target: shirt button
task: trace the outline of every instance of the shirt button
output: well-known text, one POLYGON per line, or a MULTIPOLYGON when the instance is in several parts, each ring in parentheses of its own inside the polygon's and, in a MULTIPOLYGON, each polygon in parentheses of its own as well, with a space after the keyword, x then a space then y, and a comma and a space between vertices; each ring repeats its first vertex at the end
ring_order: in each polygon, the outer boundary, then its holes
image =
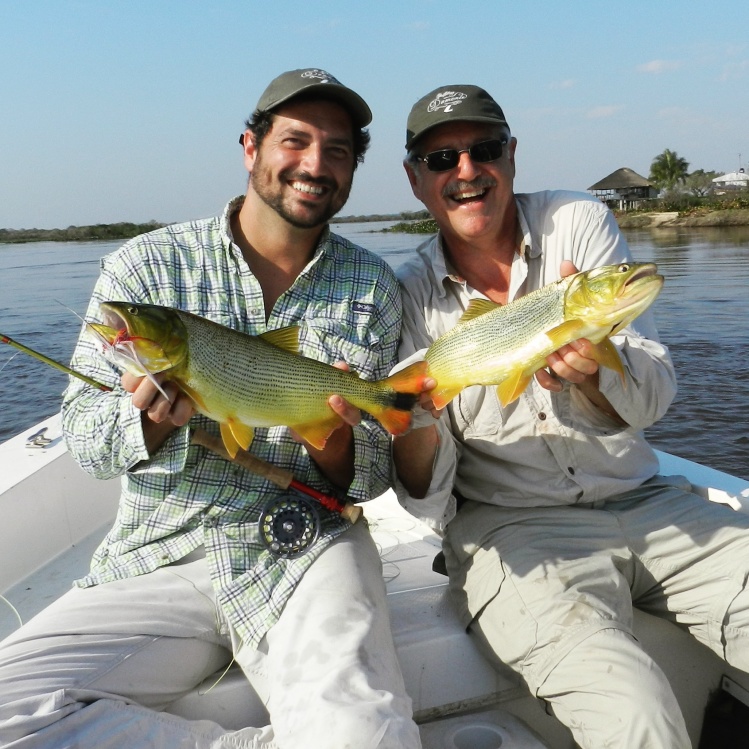
POLYGON ((543 421, 544 420, 547 418, 545 413, 544 412, 540 412, 538 415, 538 419, 543 421))
POLYGON ((568 467, 568 471, 570 475, 574 475, 575 474, 575 470, 574 467, 568 467))

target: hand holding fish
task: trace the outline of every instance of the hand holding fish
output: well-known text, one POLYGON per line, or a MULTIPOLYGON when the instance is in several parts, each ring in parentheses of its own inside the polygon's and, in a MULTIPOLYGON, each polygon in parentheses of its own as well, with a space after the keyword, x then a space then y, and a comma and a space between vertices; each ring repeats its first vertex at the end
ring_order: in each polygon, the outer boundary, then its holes
MULTIPOLYGON (((536 374, 536 379, 541 387, 554 392, 561 392, 564 387, 558 378, 565 379, 575 384, 582 384, 588 377, 596 375, 598 371, 598 361, 594 358, 596 353, 591 343, 586 339, 581 339, 569 343, 550 355, 546 359, 551 372, 546 369, 540 369, 536 374)), ((579 272, 577 267, 571 261, 563 260, 560 265, 560 277, 565 278, 579 272)), ((594 386, 598 386, 597 379, 594 386)))
MULTIPOLYGON (((352 427, 357 425, 361 420, 361 411, 340 395, 334 394, 328 398, 328 405, 341 419, 329 436, 323 448, 319 449, 306 440, 294 430, 290 429, 291 436, 298 442, 304 445, 308 453, 323 474, 335 485, 344 489, 350 485, 354 477, 354 456, 352 427)), ((341 361, 331 366, 349 373, 350 369, 346 362, 341 361)))
POLYGON ((192 401, 173 383, 163 381, 165 377, 157 375, 153 378, 137 376, 125 371, 121 379, 122 387, 132 395, 132 404, 145 415, 142 421, 145 443, 149 453, 154 453, 161 445, 171 431, 186 424, 195 412, 192 401))
MULTIPOLYGON (((540 386, 553 392, 562 392, 563 384, 559 379, 564 379, 576 385, 587 398, 602 411, 622 425, 626 424, 615 409, 600 390, 598 370, 603 356, 597 345, 585 338, 581 338, 570 342, 545 358, 550 370, 541 368, 535 375, 540 386)), ((560 277, 565 278, 580 272, 572 262, 565 260, 560 264, 560 277)))

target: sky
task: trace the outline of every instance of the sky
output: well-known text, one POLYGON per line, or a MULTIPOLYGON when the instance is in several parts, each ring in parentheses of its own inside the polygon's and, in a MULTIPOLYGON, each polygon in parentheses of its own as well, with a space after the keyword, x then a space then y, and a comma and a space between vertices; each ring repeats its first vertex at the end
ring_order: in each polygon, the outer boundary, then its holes
POLYGON ((402 167, 407 114, 414 102, 434 88, 464 83, 482 86, 499 102, 518 141, 516 191, 563 188, 582 191, 617 169, 627 166, 647 178, 652 160, 668 147, 689 162, 689 170, 735 171, 749 160, 749 4, 744 0, 631 0, 625 4, 577 0, 472 0, 379 0, 375 2, 266 0, 0 0, 0 228, 52 228, 123 221, 172 223, 218 214, 231 197, 245 192, 247 178, 238 137, 267 83, 286 69, 322 67, 364 97, 375 115, 369 130, 373 141, 341 216, 413 211, 422 207, 412 194, 402 167))

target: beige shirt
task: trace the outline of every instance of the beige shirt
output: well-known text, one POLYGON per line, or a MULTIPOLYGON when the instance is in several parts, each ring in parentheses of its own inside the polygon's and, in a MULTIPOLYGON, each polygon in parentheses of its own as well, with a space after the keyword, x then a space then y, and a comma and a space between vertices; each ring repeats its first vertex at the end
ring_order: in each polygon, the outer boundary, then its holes
MULTIPOLYGON (((629 426, 621 427, 591 404, 575 386, 566 385, 562 393, 552 393, 533 381, 518 400, 502 408, 493 387, 470 386, 449 404, 438 424, 441 440, 430 489, 425 500, 412 499, 401 483, 396 481, 398 498, 412 512, 440 531, 455 513, 453 487, 466 498, 507 507, 554 506, 598 502, 635 488, 658 472, 658 460, 641 432, 663 416, 676 394, 675 374, 667 349, 659 343, 651 308, 612 339, 622 358, 626 382, 609 369, 600 369, 600 389, 629 426)), ((511 268, 510 301, 558 279, 561 260, 570 260, 581 270, 633 260, 611 212, 598 200, 582 193, 550 191, 516 195, 523 242, 511 268)), ((399 359, 417 358, 429 344, 457 323, 471 299, 484 297, 447 267, 439 234, 422 244, 416 257, 398 271, 403 293, 404 316, 399 359)), ((435 422, 424 412, 416 417, 414 427, 435 422)))

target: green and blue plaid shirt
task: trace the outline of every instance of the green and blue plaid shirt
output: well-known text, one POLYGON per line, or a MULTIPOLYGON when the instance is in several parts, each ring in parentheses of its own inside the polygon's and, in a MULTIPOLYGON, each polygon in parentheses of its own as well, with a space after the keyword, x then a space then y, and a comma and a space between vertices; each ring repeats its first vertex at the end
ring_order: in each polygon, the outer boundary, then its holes
MULTIPOLYGON (((216 594, 224 613, 246 643, 255 646, 277 619, 299 579, 332 539, 347 530, 347 521, 321 508, 322 529, 319 538, 305 555, 289 560, 272 557, 261 542, 257 523, 264 504, 282 491, 264 479, 190 443, 190 427, 201 427, 218 435, 218 424, 196 414, 187 427, 175 430, 155 455, 149 455, 144 445, 140 414, 120 385, 120 373, 104 356, 100 345, 84 329, 74 352, 71 366, 114 388, 112 393, 102 392, 72 378, 63 400, 63 428, 68 449, 85 471, 101 479, 121 476, 122 490, 117 520, 93 557, 90 573, 76 584, 83 587, 143 574, 179 559, 204 544, 216 594)), ((229 217, 242 206, 242 196, 228 203, 223 216, 163 228, 136 238, 103 259, 87 315, 89 322, 102 322, 98 304, 112 299, 177 307, 253 335, 293 324, 300 325, 300 352, 331 364, 342 359, 364 379, 383 379, 395 363, 401 320, 400 292, 393 273, 383 260, 326 229, 310 262, 288 291, 279 298, 266 324, 261 288, 231 237, 229 217)), ((382 427, 367 415, 355 429, 355 476, 347 494, 358 502, 374 498, 388 489, 390 470, 389 437, 382 427)), ((328 493, 334 491, 285 426, 256 430, 250 452, 293 473, 297 479, 328 493)))

